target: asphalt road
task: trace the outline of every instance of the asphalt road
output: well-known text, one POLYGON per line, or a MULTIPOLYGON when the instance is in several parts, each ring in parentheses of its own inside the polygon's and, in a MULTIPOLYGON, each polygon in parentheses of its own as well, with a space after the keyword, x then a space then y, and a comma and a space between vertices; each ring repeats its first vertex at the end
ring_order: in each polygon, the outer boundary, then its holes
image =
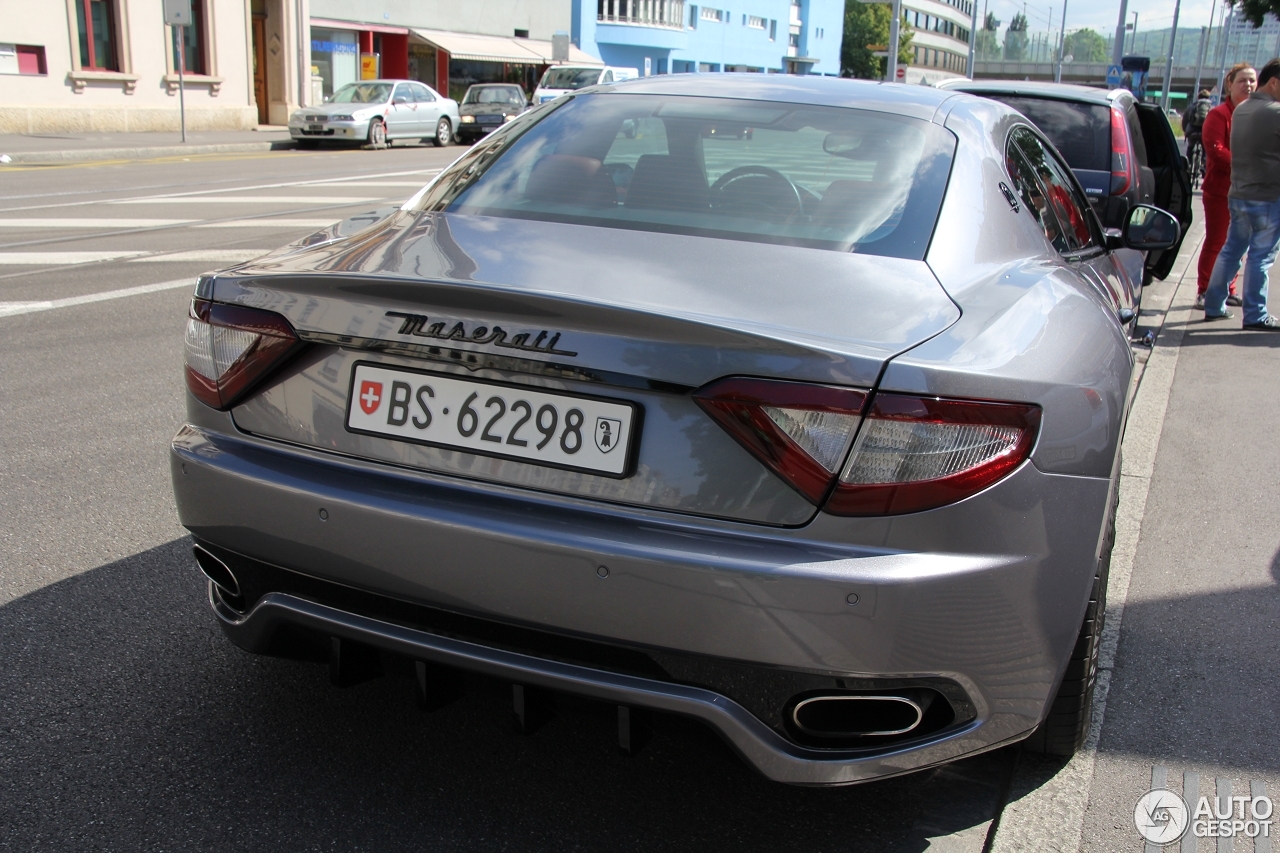
POLYGON ((323 666, 254 657, 233 648, 217 629, 172 503, 166 446, 183 419, 182 328, 194 275, 279 246, 347 215, 406 198, 459 151, 412 148, 387 151, 285 152, 52 168, 9 168, 0 174, 0 720, 0 850, 489 850, 982 851, 1019 754, 1010 749, 908 777, 844 789, 792 789, 757 778, 708 730, 684 719, 659 717, 651 743, 634 759, 616 754, 612 708, 561 697, 554 720, 531 738, 512 733, 506 685, 472 678, 463 699, 432 715, 414 708, 409 679, 392 676, 342 691, 330 686, 323 666), (158 284, 149 292, 114 292, 158 284))

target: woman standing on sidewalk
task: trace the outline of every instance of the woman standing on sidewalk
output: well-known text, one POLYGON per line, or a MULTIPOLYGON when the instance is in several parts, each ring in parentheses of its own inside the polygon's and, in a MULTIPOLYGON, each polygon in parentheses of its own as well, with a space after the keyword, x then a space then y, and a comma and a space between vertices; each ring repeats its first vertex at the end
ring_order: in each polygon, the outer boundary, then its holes
MULTIPOLYGON (((1236 106, 1249 98, 1256 88, 1257 72, 1247 63, 1241 63, 1234 66, 1226 76, 1224 86, 1227 96, 1205 119, 1202 132, 1202 141, 1206 154, 1206 173, 1202 188, 1202 198, 1205 215, 1205 236, 1198 262, 1198 277, 1196 309, 1203 309, 1205 293, 1208 287, 1214 264, 1226 238, 1230 220, 1227 198, 1231 183, 1231 163, 1230 140, 1232 116, 1236 106)), ((1237 306, 1242 304, 1233 281, 1226 304, 1237 306)))

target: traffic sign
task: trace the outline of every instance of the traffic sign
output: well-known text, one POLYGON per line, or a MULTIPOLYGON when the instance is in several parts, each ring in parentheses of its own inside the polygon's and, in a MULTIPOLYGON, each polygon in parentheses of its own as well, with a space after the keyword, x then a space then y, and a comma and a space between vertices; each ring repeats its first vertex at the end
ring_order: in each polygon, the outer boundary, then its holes
POLYGON ((896 70, 896 76, 899 81, 905 81, 905 66, 898 66, 896 70))
POLYGON ((192 26, 192 3, 188 0, 164 0, 163 8, 164 16, 164 22, 169 25, 178 26, 192 26))
POLYGON ((1108 66, 1106 77, 1106 82, 1108 86, 1119 86, 1122 78, 1122 70, 1120 65, 1113 64, 1108 66))

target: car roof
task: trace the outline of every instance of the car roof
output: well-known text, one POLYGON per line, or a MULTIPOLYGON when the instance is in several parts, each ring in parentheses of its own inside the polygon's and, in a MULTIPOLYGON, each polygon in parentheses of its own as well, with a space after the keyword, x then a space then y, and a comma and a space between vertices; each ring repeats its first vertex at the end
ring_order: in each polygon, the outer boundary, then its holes
POLYGON ((930 87, 810 75, 801 76, 751 73, 699 73, 650 76, 594 87, 589 91, 638 94, 682 95, 796 103, 819 106, 847 107, 894 113, 929 120, 943 103, 958 94, 930 87))
POLYGON ((939 88, 951 91, 961 91, 976 95, 1005 94, 1110 105, 1113 101, 1129 94, 1125 89, 1101 89, 1081 85, 1019 80, 971 80, 962 78, 940 82, 939 88))

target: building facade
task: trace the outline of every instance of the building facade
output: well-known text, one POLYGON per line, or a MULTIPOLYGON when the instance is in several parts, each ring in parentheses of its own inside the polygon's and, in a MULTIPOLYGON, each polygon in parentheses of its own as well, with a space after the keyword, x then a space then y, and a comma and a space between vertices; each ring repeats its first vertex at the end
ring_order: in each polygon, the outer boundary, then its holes
POLYGON ((910 32, 912 36, 911 48, 912 56, 906 68, 906 83, 931 84, 949 77, 965 77, 971 41, 974 37, 973 26, 974 0, 903 0, 903 32, 910 32))
POLYGON ((21 15, 16 13, 17 0, 0 0, 7 13, 0 15, 0 133, 178 130, 179 126, 178 55, 183 54, 187 126, 194 130, 243 129, 262 123, 284 123, 290 110, 305 102, 309 86, 308 57, 298 12, 305 17, 308 0, 190 0, 193 25, 185 28, 181 52, 174 29, 164 24, 159 0, 42 0, 22 5, 21 15))
POLYGON ((609 65, 635 68, 642 74, 721 72, 725 71, 839 75, 844 6, 840 0, 712 0, 708 3, 693 3, 686 0, 573 0, 573 44, 609 65))

